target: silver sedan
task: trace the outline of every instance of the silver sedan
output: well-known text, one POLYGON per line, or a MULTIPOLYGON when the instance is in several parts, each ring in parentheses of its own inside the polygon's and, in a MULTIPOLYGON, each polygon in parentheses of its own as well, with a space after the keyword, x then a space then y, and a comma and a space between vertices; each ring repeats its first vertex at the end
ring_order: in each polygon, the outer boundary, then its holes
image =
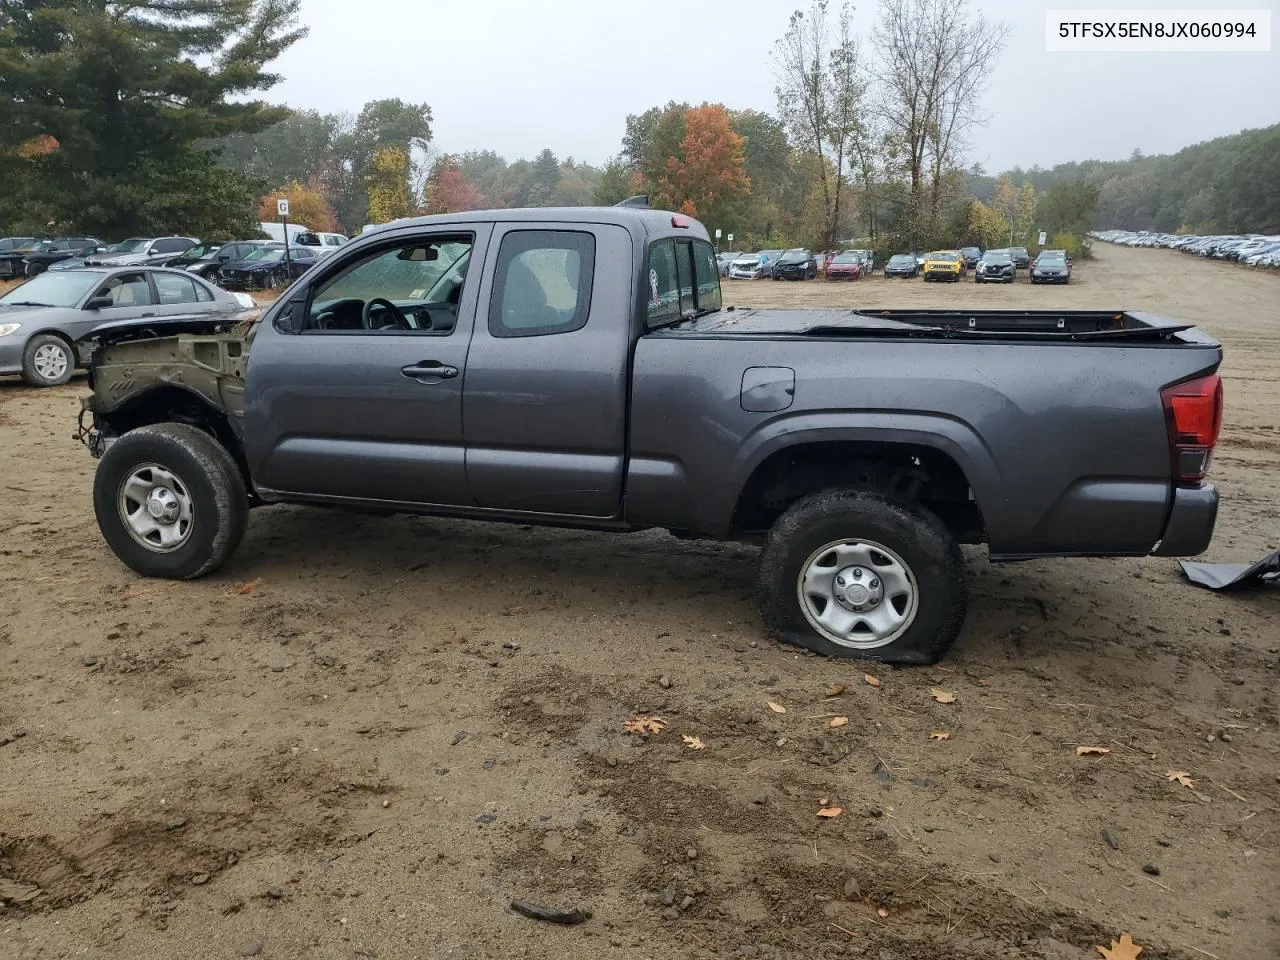
POLYGON ((88 359, 85 346, 76 347, 76 342, 103 324, 130 320, 239 312, 253 307, 253 298, 221 289, 183 271, 155 268, 99 268, 44 272, 0 297, 0 374, 19 374, 33 386, 52 386, 64 383, 88 359))

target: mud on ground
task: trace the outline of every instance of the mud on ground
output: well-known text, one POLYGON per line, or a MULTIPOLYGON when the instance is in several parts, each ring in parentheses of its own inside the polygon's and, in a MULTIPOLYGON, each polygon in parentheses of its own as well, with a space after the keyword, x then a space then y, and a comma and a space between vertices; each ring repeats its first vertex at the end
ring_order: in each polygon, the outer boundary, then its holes
MULTIPOLYGON (((256 510, 243 548, 220 575, 194 583, 144 582, 116 563, 100 541, 91 512, 92 461, 70 438, 83 381, 43 392, 6 379, 0 388, 0 958, 275 957, 283 958, 718 957, 1083 960, 1125 931, 1146 948, 1142 958, 1273 960, 1280 952, 1280 734, 1280 598, 1272 594, 1222 597, 1187 585, 1173 560, 1036 562, 997 568, 970 551, 971 613, 959 646, 935 669, 894 670, 823 661, 766 639, 753 604, 754 551, 647 534, 623 537, 401 517, 380 519, 289 507, 256 510), (512 913, 511 898, 594 911, 583 926, 553 927, 512 913), (625 735, 621 725, 636 714, 666 718, 659 735, 625 735), (1111 754, 1076 756, 1077 746, 1105 746, 1111 754), (1186 770, 1194 786, 1166 779, 1186 770)), ((1251 560, 1280 545, 1280 278, 1170 253, 1102 247, 1069 288, 940 286, 909 282, 726 283, 729 302, 769 304, 1093 306, 1143 308, 1196 321, 1226 344, 1227 424, 1213 476, 1226 497, 1210 560, 1251 560)))

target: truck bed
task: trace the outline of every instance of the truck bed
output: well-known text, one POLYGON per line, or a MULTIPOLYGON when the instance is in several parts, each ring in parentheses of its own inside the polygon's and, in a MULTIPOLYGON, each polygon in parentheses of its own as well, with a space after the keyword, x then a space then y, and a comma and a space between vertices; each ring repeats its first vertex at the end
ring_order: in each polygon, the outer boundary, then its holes
POLYGON ((714 314, 658 331, 654 335, 709 335, 795 336, 821 338, 855 337, 932 339, 1005 340, 1170 342, 1185 345, 1216 346, 1215 342, 1187 324, 1143 312, 1120 310, 953 310, 862 309, 854 310, 729 308, 714 314))

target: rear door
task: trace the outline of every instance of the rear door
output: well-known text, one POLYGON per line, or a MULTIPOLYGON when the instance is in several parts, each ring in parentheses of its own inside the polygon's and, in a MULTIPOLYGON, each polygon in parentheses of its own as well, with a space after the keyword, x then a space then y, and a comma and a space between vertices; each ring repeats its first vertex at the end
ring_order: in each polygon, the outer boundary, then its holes
POLYGON ((479 272, 470 277, 470 262, 483 263, 491 224, 477 223, 446 229, 399 232, 352 255, 335 254, 308 272, 272 325, 261 328, 253 344, 246 388, 245 436, 251 474, 260 488, 307 498, 466 506, 473 504, 466 483, 462 422, 463 373, 477 308, 479 272))
POLYGON ((620 513, 625 459, 626 421, 633 296, 632 239, 622 226, 575 223, 509 224, 496 227, 492 243, 497 252, 486 266, 481 293, 482 305, 467 362, 463 407, 467 479, 478 506, 505 510, 608 518, 620 513))

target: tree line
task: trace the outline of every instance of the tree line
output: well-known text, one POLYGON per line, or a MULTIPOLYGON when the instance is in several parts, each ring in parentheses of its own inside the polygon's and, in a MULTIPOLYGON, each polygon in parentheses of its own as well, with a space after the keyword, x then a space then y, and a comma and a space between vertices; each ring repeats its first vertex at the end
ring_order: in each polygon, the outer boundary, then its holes
POLYGON ((961 243, 1025 243, 1040 228, 1073 245, 1094 225, 1235 230, 1280 229, 1280 126, 1212 141, 1167 157, 1136 157, 1121 163, 1086 162, 992 176, 964 165, 965 151, 983 117, 976 108, 1008 34, 1005 24, 987 21, 964 0, 881 0, 875 30, 865 38, 854 33, 848 5, 822 0, 792 15, 772 54, 777 96, 772 110, 730 110, 721 104, 669 102, 626 118, 617 154, 600 168, 544 149, 534 158, 509 160, 489 150, 444 154, 435 149, 430 104, 378 99, 349 114, 288 109, 255 98, 278 82, 269 64, 302 35, 296 0, 9 0, 0 9, 0 229, 13 232, 119 234, 176 231, 215 239, 255 233, 257 220, 274 218, 275 197, 289 197, 294 221, 349 233, 401 216, 492 207, 607 204, 644 192, 655 206, 684 211, 736 238, 735 247, 830 246, 852 240, 886 249, 919 249, 961 243))

